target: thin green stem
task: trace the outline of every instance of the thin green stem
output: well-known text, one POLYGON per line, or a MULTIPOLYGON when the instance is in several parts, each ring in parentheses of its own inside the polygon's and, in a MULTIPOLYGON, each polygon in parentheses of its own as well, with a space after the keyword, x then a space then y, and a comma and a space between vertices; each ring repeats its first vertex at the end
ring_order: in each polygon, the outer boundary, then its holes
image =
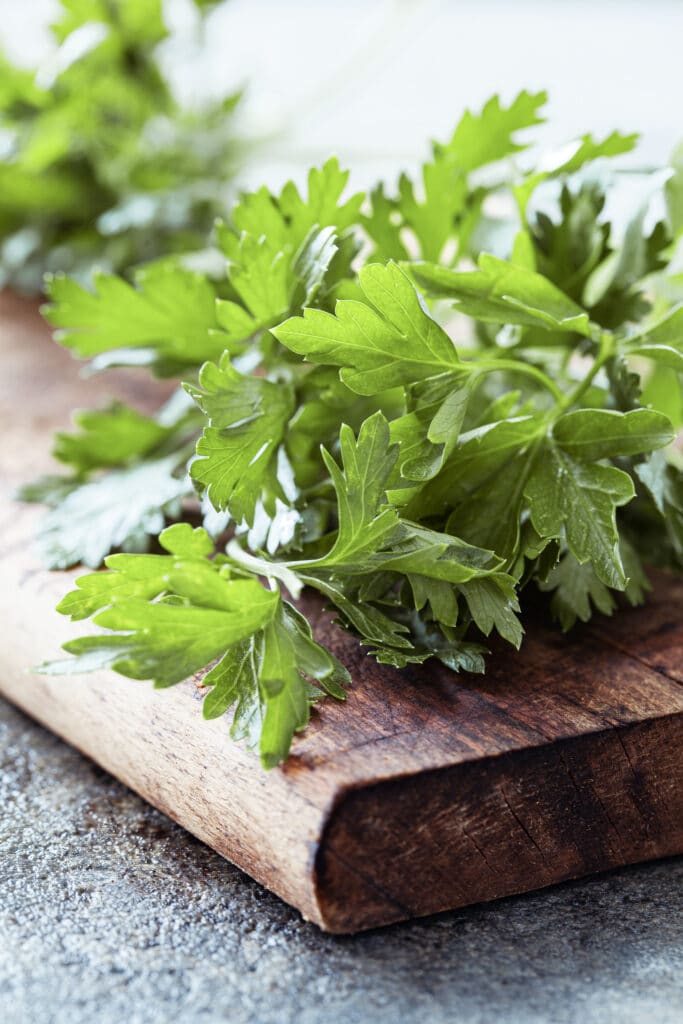
POLYGON ((235 537, 227 543, 226 553, 230 559, 240 567, 257 576, 264 576, 271 590, 278 589, 275 580, 281 581, 295 600, 299 597, 302 589, 302 585, 296 574, 289 567, 287 563, 275 561, 271 562, 253 555, 244 549, 235 537))
POLYGON ((557 418, 578 402, 588 389, 596 376, 605 363, 614 355, 614 336, 609 332, 603 332, 600 337, 599 348, 597 355, 590 370, 584 379, 578 383, 574 389, 562 398, 554 417, 557 418))
POLYGON ((565 396, 552 379, 539 368, 531 364, 517 360, 493 358, 490 362, 477 362, 477 370, 482 373, 488 373, 500 370, 504 370, 529 376, 535 379, 547 390, 552 394, 556 401, 562 402, 565 396))

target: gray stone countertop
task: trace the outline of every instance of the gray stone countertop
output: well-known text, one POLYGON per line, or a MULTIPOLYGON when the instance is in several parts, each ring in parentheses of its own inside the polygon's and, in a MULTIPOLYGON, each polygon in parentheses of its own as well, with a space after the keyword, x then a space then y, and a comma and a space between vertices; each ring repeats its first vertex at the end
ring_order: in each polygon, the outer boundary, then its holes
POLYGON ((228 1021, 235 1024, 359 1024, 460 1024, 609 1023, 679 1024, 683 1019, 683 859, 640 866, 532 894, 351 937, 327 937, 275 897, 168 820, 82 756, 0 700, 0 1020, 5 1024, 131 1024, 228 1021))

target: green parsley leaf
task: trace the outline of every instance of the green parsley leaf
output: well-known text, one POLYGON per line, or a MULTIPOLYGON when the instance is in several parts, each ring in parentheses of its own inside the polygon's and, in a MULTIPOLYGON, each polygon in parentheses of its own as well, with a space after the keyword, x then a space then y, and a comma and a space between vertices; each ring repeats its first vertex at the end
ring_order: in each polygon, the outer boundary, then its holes
POLYGON ((76 621, 93 614, 95 622, 111 633, 80 638, 63 645, 73 658, 40 666, 43 673, 58 674, 108 667, 133 679, 151 679, 158 688, 173 685, 220 659, 203 678, 202 685, 207 692, 203 710, 205 718, 215 718, 237 704, 231 732, 235 738, 247 738, 251 745, 259 745, 264 767, 271 768, 287 757, 293 734, 307 724, 310 703, 326 693, 343 700, 348 673, 332 654, 314 641, 307 621, 274 591, 266 590, 254 579, 232 578, 224 562, 209 559, 214 547, 205 531, 179 523, 160 534, 160 542, 169 555, 114 555, 106 560, 110 571, 79 578, 76 590, 65 596, 58 609, 76 621))
MULTIPOLYGON (((532 195, 541 183, 551 178, 564 177, 575 174, 587 164, 605 158, 611 158, 633 151, 639 138, 637 134, 624 135, 616 130, 599 142, 589 132, 543 158, 541 162, 542 169, 528 173, 521 182, 513 187, 513 193, 518 204, 522 218, 526 217, 527 208, 532 195)), ((565 184, 563 188, 563 203, 567 201, 569 194, 565 184)), ((587 192, 593 192, 593 186, 588 182, 587 192)))
POLYGON ((398 447, 389 444, 389 425, 379 412, 363 424, 357 442, 348 426, 342 426, 340 434, 340 443, 344 469, 343 474, 329 453, 323 453, 336 492, 338 505, 338 528, 336 538, 331 550, 321 561, 326 567, 338 565, 353 565, 378 548, 395 530, 398 520, 397 513, 385 505, 386 484, 398 454, 398 447))
POLYGON ((292 734, 304 728, 308 721, 311 700, 322 695, 320 690, 307 684, 306 677, 313 679, 326 691, 339 698, 344 695, 339 686, 339 681, 350 682, 348 674, 332 654, 313 641, 309 625, 292 606, 281 604, 275 617, 264 630, 264 646, 260 680, 265 697, 265 712, 260 743, 262 762, 266 768, 273 767, 288 756, 292 734))
POLYGON ((240 242, 245 235, 255 239, 262 239, 272 255, 282 252, 292 257, 312 231, 332 227, 340 234, 357 221, 364 195, 358 192, 343 202, 342 198, 350 173, 341 170, 336 159, 331 157, 321 168, 311 168, 308 177, 308 195, 304 198, 292 181, 287 182, 279 196, 273 195, 265 186, 253 193, 242 195, 232 214, 233 228, 223 224, 218 225, 218 240, 222 249, 232 262, 240 263, 240 242))
POLYGON ((657 525, 659 533, 663 524, 674 553, 674 564, 683 564, 683 474, 680 468, 670 463, 663 452, 655 452, 635 468, 635 473, 650 497, 657 513, 657 525))
POLYGON ((432 143, 432 159, 423 164, 420 183, 416 184, 405 174, 400 175, 398 195, 394 200, 387 197, 381 184, 370 195, 370 211, 361 218, 364 228, 376 246, 375 254, 378 258, 403 260, 417 248, 422 259, 438 261, 455 241, 456 256, 464 255, 472 235, 480 220, 483 203, 489 189, 471 184, 470 174, 526 147, 515 140, 519 132, 541 122, 537 111, 546 101, 545 92, 534 95, 522 91, 508 109, 502 106, 497 96, 489 100, 478 115, 467 111, 457 125, 450 141, 446 144, 432 143))
POLYGON ((77 473, 83 473, 96 468, 122 465, 134 458, 143 457, 174 431, 173 427, 162 425, 152 418, 142 415, 134 409, 119 402, 114 402, 103 410, 76 410, 73 415, 74 422, 81 430, 77 434, 61 432, 56 433, 53 454, 60 461, 72 466, 77 473))
POLYGON ((444 147, 438 147, 438 152, 449 155, 464 171, 470 171, 520 151, 527 147, 514 139, 518 132, 542 123, 544 119, 539 116, 539 110, 548 102, 545 90, 535 94, 522 91, 508 108, 503 107, 498 96, 490 97, 479 115, 466 111, 456 128, 450 141, 444 147))
POLYGON ((410 392, 410 411, 392 421, 390 426, 391 440, 400 444, 399 466, 401 476, 409 480, 424 481, 436 476, 456 444, 464 419, 471 391, 467 383, 458 387, 458 375, 442 374, 415 385, 410 392))
POLYGON ((635 334, 626 338, 622 345, 622 350, 625 354, 646 356, 680 373, 683 372, 683 304, 668 313, 664 317, 635 334))
POLYGON ((43 311, 49 323, 58 329, 56 340, 84 359, 114 352, 118 363, 126 363, 129 349, 144 353, 144 361, 159 368, 164 374, 177 373, 187 366, 199 366, 204 360, 220 357, 225 347, 224 341, 213 333, 218 326, 215 309, 215 292, 211 284, 200 275, 171 264, 160 264, 137 272, 135 287, 112 275, 94 274, 96 292, 91 292, 70 278, 56 276, 47 284, 50 303, 43 311))
POLYGON ((577 461, 558 445, 549 445, 535 465, 525 488, 525 495, 529 501, 532 524, 542 537, 560 537, 564 528, 569 548, 580 564, 590 561, 599 579, 608 586, 623 590, 627 584, 619 549, 616 521, 616 508, 629 502, 635 493, 632 481, 628 474, 614 467, 577 461))
POLYGON ((567 454, 586 460, 598 460, 606 458, 647 453, 669 444, 674 437, 670 422, 666 416, 653 410, 639 409, 624 413, 612 410, 588 409, 578 410, 562 415, 557 421, 553 429, 553 437, 567 454))
POLYGON ((542 276, 532 271, 483 253, 479 259, 479 270, 471 272, 458 272, 442 267, 419 263, 412 266, 413 275, 432 295, 455 300, 459 311, 489 323, 516 324, 581 334, 587 337, 592 336, 587 313, 542 276))
POLYGON ((176 475, 177 457, 171 456, 118 469, 102 477, 74 486, 57 506, 46 515, 42 523, 39 546, 42 557, 50 568, 66 568, 81 563, 96 568, 112 549, 120 548, 125 551, 145 551, 153 537, 160 533, 168 519, 178 518, 182 499, 190 493, 187 478, 176 475))
POLYGON ((227 357, 218 365, 207 363, 200 372, 198 388, 187 384, 186 389, 207 417, 210 425, 206 427, 197 445, 197 457, 191 465, 191 478, 207 490, 210 501, 219 509, 230 507, 233 518, 238 522, 244 519, 252 523, 256 503, 261 495, 278 444, 282 440, 286 424, 294 409, 293 394, 286 384, 271 382, 261 377, 246 377, 236 371, 227 357))
POLYGON ((616 607, 616 602, 610 590, 597 576, 590 562, 581 563, 568 551, 549 575, 546 581, 539 582, 539 588, 543 591, 552 593, 550 605, 551 611, 565 632, 573 627, 577 619, 583 622, 589 621, 593 612, 593 606, 606 615, 611 615, 616 607))
POLYGON ((360 271, 360 284, 369 303, 352 300, 339 300, 334 315, 318 310, 306 310, 303 317, 292 318, 273 330, 275 337, 289 349, 317 363, 341 366, 341 379, 354 392, 365 395, 375 394, 397 385, 413 383, 446 371, 465 373, 452 341, 426 311, 408 277, 395 263, 384 266, 372 264, 360 271))

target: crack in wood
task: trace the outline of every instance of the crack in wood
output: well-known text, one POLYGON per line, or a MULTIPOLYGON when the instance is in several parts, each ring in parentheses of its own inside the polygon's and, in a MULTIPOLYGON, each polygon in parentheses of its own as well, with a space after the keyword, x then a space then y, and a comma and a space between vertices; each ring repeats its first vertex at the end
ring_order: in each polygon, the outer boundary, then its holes
POLYGON ((483 860, 489 870, 494 876, 499 878, 502 877, 500 871, 491 864, 484 850, 477 842, 463 823, 460 826, 462 832, 466 838, 475 848, 483 860))
MULTIPOLYGON (((395 897, 381 886, 377 882, 372 876, 368 876, 358 868, 356 864, 351 863, 336 850, 327 844, 322 853, 322 859, 330 858, 338 863, 346 871, 377 895, 386 904, 398 912, 400 918, 409 918, 415 914, 415 910, 395 897)), ((330 908, 332 902, 327 894, 323 898, 330 908)), ((318 895, 319 902, 322 896, 319 888, 318 895)), ((323 865, 322 872, 324 873, 326 869, 323 865)))
MULTIPOLYGON (((610 815, 608 810, 601 798, 598 791, 596 780, 593 778, 590 784, 590 793, 599 806, 609 825, 616 835, 618 840, 619 850, 623 856, 623 838, 620 831, 610 815)), ((568 758, 564 752, 560 752, 560 759, 565 767, 568 776, 577 794, 580 799, 585 799, 586 790, 587 786, 580 786, 571 768, 568 758)), ((615 851, 613 850, 611 840, 607 839, 614 856, 615 851)))
POLYGON ((506 794, 503 786, 501 784, 499 791, 511 815, 524 835, 532 846, 536 849, 539 854, 544 865, 549 868, 552 866, 547 859, 545 853, 530 833, 517 813, 512 806, 506 794))

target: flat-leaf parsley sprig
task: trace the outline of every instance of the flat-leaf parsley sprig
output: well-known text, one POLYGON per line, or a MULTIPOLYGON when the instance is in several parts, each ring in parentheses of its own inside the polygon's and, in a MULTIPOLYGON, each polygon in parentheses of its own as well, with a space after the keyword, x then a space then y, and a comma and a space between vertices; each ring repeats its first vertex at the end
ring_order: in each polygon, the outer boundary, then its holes
POLYGON ((621 234, 604 218, 606 191, 616 184, 605 163, 635 146, 635 136, 583 137, 538 169, 525 166, 520 133, 539 123, 544 96, 524 92, 507 108, 495 97, 478 114, 465 113, 449 142, 435 145, 417 183, 402 175, 395 195, 383 185, 367 196, 347 194, 347 176, 333 159, 311 173, 302 192, 289 182, 277 196, 264 188, 243 197, 216 237, 226 259, 225 279, 214 282, 168 261, 128 283, 104 274, 90 291, 64 277, 51 282, 48 315, 62 344, 97 366, 139 364, 185 383, 156 417, 144 418, 124 405, 78 416, 79 432, 58 435, 55 450, 72 474, 35 485, 34 496, 51 496, 46 553, 52 564, 105 561, 107 570, 82 577, 58 608, 75 619, 93 618, 102 631, 64 645, 71 658, 42 667, 50 673, 106 667, 162 687, 202 673, 207 718, 234 708, 232 735, 258 747, 267 768, 287 757, 293 735, 307 724, 311 704, 325 696, 343 700, 349 675, 333 654, 315 641, 295 603, 304 586, 317 590, 347 628, 379 661, 400 667, 435 657, 455 670, 483 672, 491 633, 519 648, 523 638, 522 591, 530 585, 549 595, 550 608, 564 630, 598 610, 611 613, 619 592, 636 605, 649 587, 642 562, 683 566, 683 473, 673 439, 682 419, 683 315, 667 272, 679 229, 674 216, 652 226, 639 208, 621 234), (205 525, 161 525, 182 515, 189 503, 205 525), (76 507, 95 520, 87 530, 73 514, 76 507), (142 550, 157 534, 163 555, 142 550))

